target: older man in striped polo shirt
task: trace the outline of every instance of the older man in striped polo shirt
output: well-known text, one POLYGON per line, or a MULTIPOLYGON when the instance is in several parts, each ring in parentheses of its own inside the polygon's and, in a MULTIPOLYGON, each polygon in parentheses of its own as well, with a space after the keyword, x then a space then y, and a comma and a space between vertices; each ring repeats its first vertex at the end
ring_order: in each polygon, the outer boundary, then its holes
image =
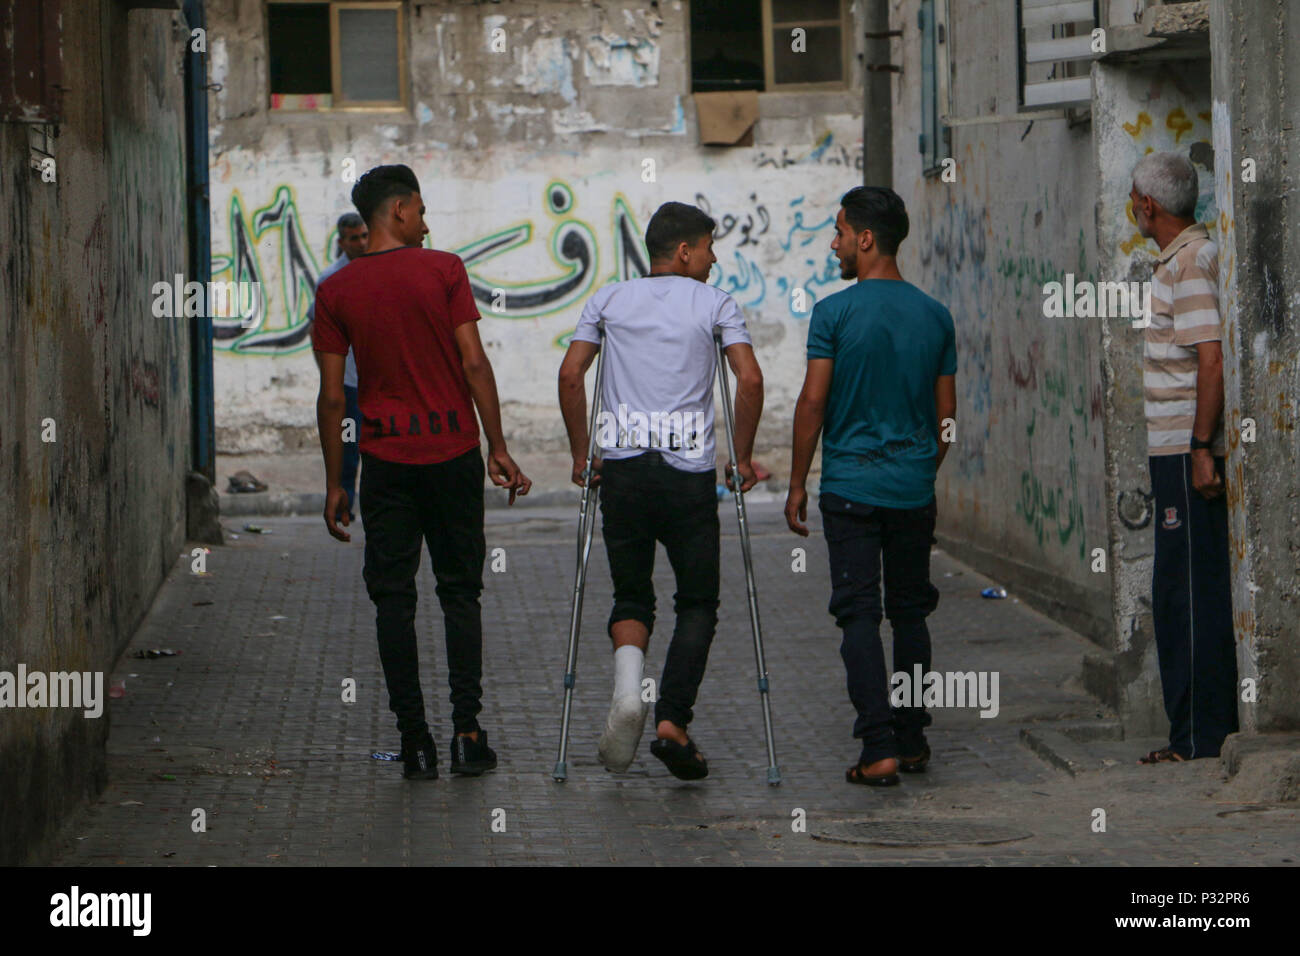
POLYGON ((1150 153, 1134 167, 1130 197, 1139 232, 1161 246, 1152 279, 1150 324, 1145 328, 1144 379, 1150 474, 1155 505, 1155 551, 1152 594, 1153 619, 1166 712, 1171 725, 1169 746, 1144 756, 1142 764, 1218 756, 1224 738, 1237 730, 1236 663, 1231 607, 1229 551, 1224 475, 1222 332, 1218 303, 1218 251, 1205 226, 1194 219, 1199 179, 1189 160, 1175 153, 1150 153))

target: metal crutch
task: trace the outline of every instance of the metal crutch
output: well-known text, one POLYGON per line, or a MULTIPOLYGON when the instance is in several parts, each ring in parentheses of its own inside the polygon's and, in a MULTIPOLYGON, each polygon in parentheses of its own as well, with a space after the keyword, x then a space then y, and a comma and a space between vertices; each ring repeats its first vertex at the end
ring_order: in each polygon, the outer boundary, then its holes
POLYGON ((776 758, 770 709, 768 676, 764 656, 748 526, 739 472, 735 465, 737 461, 734 440, 734 428, 731 391, 721 336, 715 334, 715 344, 719 381, 721 387, 729 455, 732 465, 733 494, 735 502, 747 584, 747 592, 763 717, 769 763, 767 778, 769 785, 780 785, 781 777, 776 758))
POLYGON ((552 778, 562 783, 567 777, 566 759, 573 690, 575 685, 578 642, 582 612, 586 573, 595 521, 591 490, 592 466, 596 446, 597 424, 601 401, 605 352, 604 319, 597 322, 600 339, 590 420, 588 451, 583 475, 584 483, 581 497, 577 563, 571 611, 571 620, 566 667, 563 683, 565 689, 559 750, 552 778))

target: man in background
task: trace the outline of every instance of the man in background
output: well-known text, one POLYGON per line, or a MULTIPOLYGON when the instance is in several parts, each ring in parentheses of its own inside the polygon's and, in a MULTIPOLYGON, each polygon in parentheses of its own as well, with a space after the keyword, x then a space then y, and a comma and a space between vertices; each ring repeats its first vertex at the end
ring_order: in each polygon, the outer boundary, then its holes
MULTIPOLYGON (((346 400, 345 419, 352 422, 351 432, 344 437, 342 473, 341 481, 347 496, 348 521, 355 521, 355 502, 356 479, 360 458, 357 435, 361 420, 358 402, 357 375, 355 358, 352 350, 349 346, 345 364, 343 385, 346 400)), ((364 220, 357 212, 345 212, 337 221, 336 259, 321 272, 317 279, 317 288, 326 279, 347 265, 350 261, 366 252, 369 234, 364 220)), ((315 317, 315 296, 307 313, 310 331, 315 317)))
POLYGON ((1226 449, 1222 420, 1224 394, 1218 286, 1218 248, 1195 218, 1199 179, 1190 161, 1177 153, 1159 152, 1146 155, 1134 168, 1130 198, 1139 233, 1154 240, 1161 249, 1152 277, 1151 317, 1144 331, 1143 372, 1151 485, 1155 503, 1155 547, 1152 590, 1152 615, 1166 712, 1171 725, 1169 745, 1139 759, 1146 764, 1218 756, 1224 738, 1238 729, 1236 693, 1237 673, 1232 617, 1227 508, 1224 494, 1226 449))

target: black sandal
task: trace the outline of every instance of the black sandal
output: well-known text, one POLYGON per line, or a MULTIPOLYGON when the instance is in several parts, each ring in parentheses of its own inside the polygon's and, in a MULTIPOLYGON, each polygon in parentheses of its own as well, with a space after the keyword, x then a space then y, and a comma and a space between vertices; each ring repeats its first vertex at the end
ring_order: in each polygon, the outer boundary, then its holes
POLYGON ((849 768, 845 778, 847 782, 854 784, 881 787, 895 786, 901 781, 897 772, 877 775, 869 775, 865 773, 865 765, 859 762, 849 768))
POLYGON ((931 751, 927 744, 922 751, 918 755, 912 756, 899 756, 899 771, 906 773, 924 773, 931 757, 931 751))
POLYGON ((707 776, 708 770, 707 763, 702 754, 697 749, 693 740, 689 740, 685 746, 672 740, 659 738, 650 745, 650 753, 663 762, 669 771, 676 777, 683 780, 696 780, 707 776))

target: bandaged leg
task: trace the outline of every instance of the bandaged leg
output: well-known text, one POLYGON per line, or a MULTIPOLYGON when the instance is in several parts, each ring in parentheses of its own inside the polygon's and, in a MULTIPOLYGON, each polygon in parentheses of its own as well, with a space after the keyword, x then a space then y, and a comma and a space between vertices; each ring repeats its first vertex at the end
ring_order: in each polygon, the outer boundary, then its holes
POLYGON ((625 645, 616 649, 614 654, 615 674, 614 692, 605 730, 600 739, 598 749, 602 764, 610 771, 623 773, 633 761, 643 729, 649 705, 640 698, 645 653, 637 646, 625 645))

